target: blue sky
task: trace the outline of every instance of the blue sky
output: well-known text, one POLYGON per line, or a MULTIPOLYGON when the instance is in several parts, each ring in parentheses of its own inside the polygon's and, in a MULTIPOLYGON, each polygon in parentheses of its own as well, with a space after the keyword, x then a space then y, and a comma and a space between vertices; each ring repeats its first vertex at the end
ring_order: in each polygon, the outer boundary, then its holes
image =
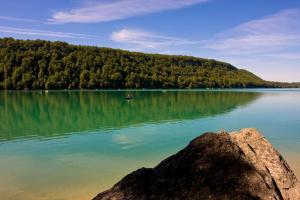
POLYGON ((294 0, 42 0, 3 0, 0 4, 0 37, 11 37, 23 39, 40 39, 65 41, 74 44, 101 46, 126 49, 134 51, 169 54, 189 55, 220 60, 230 63, 238 67, 249 70, 267 80, 286 81, 300 81, 300 0, 294 0))

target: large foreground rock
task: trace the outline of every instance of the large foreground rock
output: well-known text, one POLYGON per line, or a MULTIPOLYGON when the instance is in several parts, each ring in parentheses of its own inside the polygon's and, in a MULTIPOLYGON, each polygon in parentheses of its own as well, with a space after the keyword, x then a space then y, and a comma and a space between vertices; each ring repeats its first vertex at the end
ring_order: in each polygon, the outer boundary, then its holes
POLYGON ((300 190, 299 183, 294 174, 286 162, 282 157, 262 135, 254 129, 243 129, 239 132, 227 133, 206 133, 190 142, 188 146, 176 154, 166 159, 153 169, 142 168, 126 176, 111 189, 96 196, 94 200, 163 200, 226 199, 230 200, 235 199, 248 199, 279 200, 285 199, 300 200, 300 190))

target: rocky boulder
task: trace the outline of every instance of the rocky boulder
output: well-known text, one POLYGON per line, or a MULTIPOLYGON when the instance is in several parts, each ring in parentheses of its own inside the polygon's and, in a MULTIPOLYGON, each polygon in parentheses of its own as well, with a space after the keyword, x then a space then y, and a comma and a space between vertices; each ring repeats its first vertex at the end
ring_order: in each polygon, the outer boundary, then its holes
POLYGON ((294 200, 300 200, 300 185, 291 169, 287 163, 283 158, 261 134, 254 129, 242 129, 241 131, 230 133, 206 133, 191 141, 189 145, 174 155, 162 161, 159 165, 154 168, 142 168, 126 176, 114 186, 110 189, 97 195, 93 200, 195 200, 199 199, 226 200, 240 199, 283 200, 287 199, 294 200))

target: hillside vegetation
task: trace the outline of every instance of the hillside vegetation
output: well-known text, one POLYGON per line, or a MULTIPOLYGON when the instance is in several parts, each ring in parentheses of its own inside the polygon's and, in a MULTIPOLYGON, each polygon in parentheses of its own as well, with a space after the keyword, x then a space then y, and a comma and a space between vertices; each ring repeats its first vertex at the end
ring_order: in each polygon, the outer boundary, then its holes
MULTIPOLYGON (((260 87, 271 87, 272 84, 263 80, 255 75, 245 70, 239 69, 227 63, 206 59, 184 56, 178 56, 151 54, 132 52, 116 49, 71 45, 64 42, 54 42, 38 40, 18 40, 11 38, 4 38, 0 40, 0 89, 87 89, 104 88, 108 89, 129 88, 237 88, 260 87)), ((281 84, 275 85, 278 88, 281 84)))

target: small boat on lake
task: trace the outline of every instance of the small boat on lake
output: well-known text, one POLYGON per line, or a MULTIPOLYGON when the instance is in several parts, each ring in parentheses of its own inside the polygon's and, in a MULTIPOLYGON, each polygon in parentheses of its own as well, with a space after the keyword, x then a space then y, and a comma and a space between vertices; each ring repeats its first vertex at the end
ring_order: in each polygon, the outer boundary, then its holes
POLYGON ((126 100, 130 100, 133 99, 133 96, 129 94, 125 97, 126 100))

